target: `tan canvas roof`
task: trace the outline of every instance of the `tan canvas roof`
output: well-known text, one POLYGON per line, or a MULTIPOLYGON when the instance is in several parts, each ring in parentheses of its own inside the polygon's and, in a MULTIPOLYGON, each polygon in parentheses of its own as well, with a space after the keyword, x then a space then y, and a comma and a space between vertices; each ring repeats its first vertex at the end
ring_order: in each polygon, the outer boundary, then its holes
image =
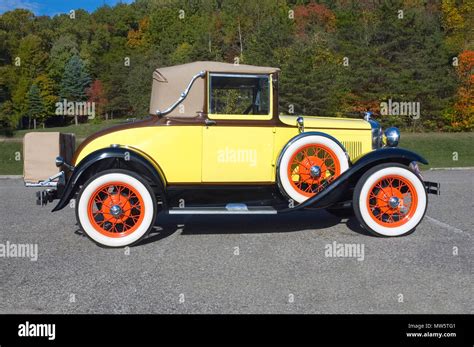
MULTIPOLYGON (((278 68, 247 65, 241 64, 237 65, 228 63, 205 61, 196 62, 169 67, 159 68, 154 71, 150 105, 150 114, 155 114, 157 109, 164 110, 174 103, 179 98, 181 93, 185 90, 192 77, 201 71, 216 72, 266 74, 280 71, 278 68)), ((198 79, 194 84, 186 99, 172 112, 167 116, 176 117, 195 117, 197 113, 204 111, 205 85, 204 79, 198 79)))

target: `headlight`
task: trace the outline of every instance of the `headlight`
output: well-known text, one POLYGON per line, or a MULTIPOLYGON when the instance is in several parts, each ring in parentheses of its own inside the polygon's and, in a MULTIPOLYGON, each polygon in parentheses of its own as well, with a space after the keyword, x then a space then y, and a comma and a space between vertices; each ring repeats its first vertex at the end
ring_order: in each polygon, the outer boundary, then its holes
POLYGON ((397 147, 399 143, 400 137, 400 132, 398 128, 394 127, 390 127, 385 130, 384 137, 384 141, 388 147, 397 147))

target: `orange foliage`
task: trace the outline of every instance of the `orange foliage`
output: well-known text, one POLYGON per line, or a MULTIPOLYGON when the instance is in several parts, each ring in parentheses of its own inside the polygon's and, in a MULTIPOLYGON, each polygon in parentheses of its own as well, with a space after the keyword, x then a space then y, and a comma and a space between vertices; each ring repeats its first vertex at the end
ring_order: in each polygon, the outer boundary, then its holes
POLYGON ((97 112, 99 115, 103 113, 108 102, 104 89, 102 82, 99 80, 94 80, 90 87, 86 89, 86 93, 89 102, 93 102, 96 104, 96 108, 97 112))
POLYGON ((349 93, 347 96, 347 112, 352 112, 361 113, 367 111, 373 112, 375 114, 380 114, 380 100, 361 100, 361 97, 353 93, 349 93))
POLYGON ((297 34, 300 36, 306 36, 310 29, 316 26, 320 26, 326 31, 330 32, 335 30, 336 17, 334 13, 324 5, 315 3, 310 3, 306 5, 299 5, 295 7, 294 12, 295 19, 297 30, 297 34))
POLYGON ((455 130, 471 130, 474 126, 474 51, 463 51, 459 56, 459 62, 456 71, 459 79, 460 85, 457 92, 457 98, 454 108, 454 115, 451 124, 455 130))
POLYGON ((149 19, 146 15, 139 23, 139 27, 138 30, 130 30, 127 35, 127 44, 132 47, 142 46, 145 42, 144 37, 144 33, 148 30, 149 24, 149 19))

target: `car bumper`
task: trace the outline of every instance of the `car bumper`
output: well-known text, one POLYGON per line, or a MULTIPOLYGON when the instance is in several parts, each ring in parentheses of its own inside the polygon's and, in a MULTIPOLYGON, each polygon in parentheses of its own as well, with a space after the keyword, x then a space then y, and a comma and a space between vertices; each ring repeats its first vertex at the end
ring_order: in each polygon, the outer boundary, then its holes
POLYGON ((429 194, 440 195, 440 184, 436 182, 424 181, 425 188, 427 193, 429 194))
POLYGON ((43 181, 35 182, 37 183, 26 182, 25 185, 27 187, 34 188, 38 188, 42 187, 47 189, 40 191, 36 191, 36 204, 43 206, 47 205, 47 203, 60 198, 64 190, 66 178, 64 171, 62 171, 57 174, 43 181))

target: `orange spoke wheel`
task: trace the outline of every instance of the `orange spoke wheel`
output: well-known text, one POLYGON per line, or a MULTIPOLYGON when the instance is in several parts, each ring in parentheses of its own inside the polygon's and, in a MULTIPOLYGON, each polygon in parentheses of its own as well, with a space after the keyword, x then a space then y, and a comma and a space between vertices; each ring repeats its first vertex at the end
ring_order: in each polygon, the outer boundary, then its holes
POLYGON ((315 195, 321 191, 335 179, 339 176, 341 171, 339 161, 336 155, 331 149, 324 145, 320 144, 310 144, 302 147, 295 151, 288 164, 288 176, 293 187, 301 194, 309 197, 315 195))
POLYGON ((88 217, 93 227, 102 234, 109 237, 123 237, 131 234, 139 227, 143 220, 144 216, 144 204, 143 199, 139 192, 131 186, 122 182, 111 182, 98 187, 91 196, 88 206, 88 217))
POLYGON ((397 227, 403 225, 411 219, 415 213, 418 199, 416 190, 410 181, 401 176, 391 175, 379 179, 372 187, 367 198, 367 204, 371 218, 380 225, 387 227, 397 227))

